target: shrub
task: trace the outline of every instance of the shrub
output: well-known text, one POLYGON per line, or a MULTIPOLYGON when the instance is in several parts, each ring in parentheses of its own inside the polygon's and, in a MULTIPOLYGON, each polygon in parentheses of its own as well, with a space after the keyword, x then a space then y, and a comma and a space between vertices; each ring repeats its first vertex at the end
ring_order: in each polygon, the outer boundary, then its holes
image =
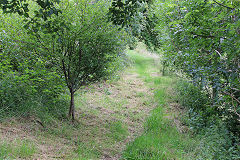
POLYGON ((239 147, 239 139, 229 130, 228 123, 221 118, 217 109, 211 104, 212 100, 207 94, 207 93, 203 91, 198 87, 188 82, 182 80, 177 83, 176 89, 177 91, 177 99, 180 103, 186 109, 188 113, 188 117, 186 118, 186 122, 193 131, 195 131, 196 136, 201 140, 198 146, 199 150, 197 154, 197 159, 217 159, 226 160, 235 159, 239 159, 240 148, 239 147))
POLYGON ((211 106, 211 100, 206 93, 199 88, 200 87, 195 86, 192 84, 182 80, 177 83, 177 88, 176 86, 177 92, 177 99, 182 106, 186 108, 189 116, 187 123, 191 128, 197 132, 198 132, 208 125, 210 122, 211 124, 212 119, 216 118, 217 111, 216 111, 215 107, 211 106))
POLYGON ((2 47, 2 51, 0 54, 0 89, 0 119, 4 119, 7 116, 25 116, 32 115, 39 116, 43 117, 43 114, 49 113, 57 117, 62 117, 66 112, 66 99, 61 100, 59 96, 64 93, 63 81, 60 75, 51 68, 47 68, 45 60, 37 56, 35 52, 31 52, 31 50, 23 44, 19 43, 19 44, 13 42, 11 37, 5 37, 0 34, 1 38, 4 39, 2 47), (16 45, 22 48, 21 50, 16 49, 16 45))
POLYGON ((6 116, 27 116, 32 115, 37 116, 41 119, 42 114, 46 114, 48 113, 54 116, 59 118, 64 116, 66 112, 66 99, 60 99, 59 94, 57 96, 55 92, 60 93, 55 90, 46 92, 48 86, 44 89, 45 88, 37 89, 42 85, 34 86, 32 85, 32 81, 26 81, 26 75, 21 76, 13 72, 9 72, 11 73, 6 74, 4 78, 0 80, 0 86, 1 90, 0 99, 0 119, 6 118, 6 116))
POLYGON ((200 153, 197 155, 197 159, 201 160, 210 159, 232 160, 236 160, 240 158, 240 153, 239 140, 235 137, 233 135, 228 129, 225 124, 220 121, 215 124, 205 128, 204 133, 198 136, 201 140, 199 146, 200 153))

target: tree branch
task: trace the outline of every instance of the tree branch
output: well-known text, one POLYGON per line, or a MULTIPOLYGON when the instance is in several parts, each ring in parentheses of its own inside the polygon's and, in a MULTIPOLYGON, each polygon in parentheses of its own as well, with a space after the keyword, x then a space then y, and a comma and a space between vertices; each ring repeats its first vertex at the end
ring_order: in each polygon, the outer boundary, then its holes
POLYGON ((229 95, 231 97, 240 105, 240 100, 239 100, 231 94, 223 91, 223 92, 225 95, 229 95))
POLYGON ((235 10, 235 8, 230 7, 218 2, 215 0, 213 0, 215 3, 226 8, 233 10, 235 10))

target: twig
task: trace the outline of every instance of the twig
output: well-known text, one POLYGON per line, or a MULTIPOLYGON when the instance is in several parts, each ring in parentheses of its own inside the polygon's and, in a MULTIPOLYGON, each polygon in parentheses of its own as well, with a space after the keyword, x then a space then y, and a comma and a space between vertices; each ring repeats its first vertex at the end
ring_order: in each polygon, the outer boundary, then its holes
POLYGON ((240 101, 235 97, 231 94, 223 91, 224 94, 229 95, 232 99, 232 104, 234 108, 234 112, 239 118, 240 116, 240 114, 237 112, 236 107, 234 104, 233 100, 235 100, 240 106, 240 101))
POLYGON ((221 57, 222 57, 221 53, 217 50, 215 50, 217 54, 221 57))
POLYGON ((38 120, 34 120, 39 124, 44 128, 45 128, 45 127, 41 121, 38 120))

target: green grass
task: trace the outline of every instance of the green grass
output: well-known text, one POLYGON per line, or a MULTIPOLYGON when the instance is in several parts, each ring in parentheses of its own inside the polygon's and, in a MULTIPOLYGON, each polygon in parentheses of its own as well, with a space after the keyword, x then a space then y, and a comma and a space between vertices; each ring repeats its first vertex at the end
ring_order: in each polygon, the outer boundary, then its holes
POLYGON ((166 110, 168 106, 168 96, 167 89, 173 85, 174 79, 170 77, 151 77, 150 71, 154 70, 154 63, 153 59, 147 58, 136 53, 132 52, 128 53, 135 63, 136 72, 145 79, 145 84, 154 89, 154 97, 157 107, 152 111, 150 116, 146 120, 144 126, 144 133, 140 136, 136 138, 133 142, 129 143, 126 149, 123 154, 122 158, 128 160, 141 160, 150 159, 155 160, 176 159, 180 159, 184 160, 187 159, 191 159, 194 153, 195 142, 189 135, 180 133, 173 122, 169 116, 171 116, 171 113, 167 113, 166 110))
POLYGON ((99 158, 101 154, 94 146, 95 146, 94 142, 87 144, 79 142, 78 145, 78 147, 76 151, 75 152, 77 153, 78 157, 74 159, 78 160, 82 160, 95 159, 99 159, 99 158))
POLYGON ((3 141, 0 145, 0 159, 23 159, 32 157, 37 151, 35 145, 29 141, 25 140, 21 140, 23 141, 17 139, 10 143, 5 141, 3 141))
POLYGON ((125 139, 128 135, 128 131, 126 126, 121 122, 119 121, 115 121, 117 122, 112 122, 109 124, 108 124, 107 128, 109 128, 110 132, 108 135, 109 137, 113 138, 114 141, 121 141, 125 139))
POLYGON ((139 54, 135 51, 131 51, 133 50, 129 51, 128 50, 128 54, 130 58, 133 62, 135 66, 134 67, 136 71, 141 77, 145 77, 145 80, 149 80, 152 78, 147 74, 149 74, 148 72, 149 66, 150 68, 153 64, 154 66, 154 60, 153 58, 145 57, 139 54))

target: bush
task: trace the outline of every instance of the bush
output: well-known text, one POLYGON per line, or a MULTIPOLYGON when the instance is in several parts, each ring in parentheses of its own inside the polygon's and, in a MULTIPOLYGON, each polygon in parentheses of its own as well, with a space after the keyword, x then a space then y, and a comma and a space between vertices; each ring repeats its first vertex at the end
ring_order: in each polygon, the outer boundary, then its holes
POLYGON ((217 117, 215 116, 217 112, 215 108, 216 107, 211 106, 211 100, 207 94, 198 87, 192 84, 182 80, 177 83, 177 99, 180 103, 182 106, 186 108, 189 116, 186 123, 195 131, 198 132, 202 130, 202 129, 213 122, 211 121, 217 117))
POLYGON ((185 121, 188 126, 194 131, 196 135, 200 140, 199 146, 199 150, 197 154, 197 159, 203 160, 206 159, 217 159, 226 160, 239 159, 240 154, 239 139, 230 131, 227 123, 220 117, 219 118, 219 113, 217 109, 211 104, 212 100, 207 94, 207 93, 203 91, 198 87, 188 82, 182 80, 177 83, 176 89, 177 91, 177 99, 183 107, 187 110, 188 116, 185 121))
POLYGON ((182 80, 177 83, 178 99, 182 106, 193 109, 197 111, 201 110, 205 110, 207 105, 209 105, 209 99, 206 93, 205 93, 199 88, 188 82, 182 80))
POLYGON ((1 91, 0 98, 0 106, 1 112, 13 113, 15 114, 20 113, 22 114, 28 112, 30 108, 25 106, 29 105, 29 103, 33 101, 32 96, 31 96, 33 92, 33 88, 25 83, 22 83, 21 80, 22 77, 15 75, 13 74, 15 73, 8 73, 10 74, 6 74, 4 79, 1 79, 0 84, 1 91))
POLYGON ((4 43, 9 45, 4 46, 3 50, 0 54, 0 89, 0 120, 12 116, 26 116, 33 115, 43 119, 43 115, 48 113, 54 116, 59 118, 66 114, 66 99, 61 100, 59 96, 64 92, 63 82, 61 77, 55 72, 51 69, 47 69, 45 66, 46 62, 40 59, 41 58, 36 58, 36 54, 34 53, 29 54, 29 50, 25 49, 19 50, 13 50, 16 44, 11 42, 7 37, 4 42, 4 43))
POLYGON ((239 142, 228 129, 225 124, 221 122, 217 122, 217 123, 206 128, 205 127, 204 133, 198 136, 200 140, 201 139, 199 147, 200 152, 197 156, 197 159, 202 160, 209 159, 213 159, 213 160, 217 159, 226 160, 238 160, 240 157, 240 149, 239 142))
POLYGON ((30 83, 33 81, 26 81, 26 75, 20 76, 13 72, 9 72, 11 73, 6 74, 4 78, 0 80, 0 86, 1 90, 0 99, 0 120, 1 120, 7 117, 14 116, 27 116, 32 115, 37 116, 42 119, 44 114, 50 114, 58 118, 63 117, 66 113, 67 108, 66 99, 60 99, 60 96, 53 92, 58 92, 55 90, 46 92, 48 86, 44 86, 47 88, 41 90, 35 89, 40 87, 42 85, 34 86, 30 83))
MULTIPOLYGON (((117 70, 121 70, 125 65, 123 60, 126 46, 126 32, 118 26, 116 26, 107 20, 107 14, 110 3, 103 1, 91 2, 84 0, 77 0, 75 1, 63 1, 55 6, 60 9, 64 9, 61 14, 52 16, 47 19, 47 22, 39 20, 35 26, 31 25, 27 25, 23 18, 16 14, 8 15, 3 15, 0 19, 3 23, 0 24, 0 36, 1 62, 6 60, 6 64, 0 62, 0 67, 4 66, 0 73, 3 89, 1 97, 3 97, 1 107, 4 112, 19 112, 28 114, 37 110, 46 111, 55 114, 59 110, 56 106, 59 102, 59 96, 65 91, 64 84, 68 87, 71 94, 71 104, 69 112, 74 120, 74 94, 79 88, 101 80, 109 79, 113 74, 117 75, 117 70), (10 70, 11 74, 7 74, 10 70)), ((63 111, 61 115, 65 113, 65 107, 63 107, 63 111)), ((38 17, 34 11, 33 16, 38 17)), ((31 7, 36 7, 33 3, 31 7)))

